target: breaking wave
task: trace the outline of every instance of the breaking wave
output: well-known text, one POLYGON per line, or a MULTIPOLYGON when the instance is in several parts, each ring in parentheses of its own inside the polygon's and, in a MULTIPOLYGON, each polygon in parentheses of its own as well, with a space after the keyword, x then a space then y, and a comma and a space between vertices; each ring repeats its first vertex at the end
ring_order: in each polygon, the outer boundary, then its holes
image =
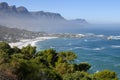
POLYGON ((113 45, 110 47, 115 48, 120 48, 120 45, 113 45))

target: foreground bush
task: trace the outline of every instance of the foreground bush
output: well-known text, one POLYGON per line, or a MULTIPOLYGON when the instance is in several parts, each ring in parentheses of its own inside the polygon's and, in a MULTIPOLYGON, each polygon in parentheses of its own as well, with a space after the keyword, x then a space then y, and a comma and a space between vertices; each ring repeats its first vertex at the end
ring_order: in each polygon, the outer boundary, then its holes
POLYGON ((93 75, 94 78, 100 80, 118 80, 116 73, 112 71, 107 70, 103 70, 103 71, 96 73, 93 75))
POLYGON ((92 74, 90 74, 87 72, 90 68, 91 66, 90 64, 85 62, 83 63, 75 64, 74 61, 77 57, 76 54, 70 51, 66 52, 56 52, 56 51, 52 49, 48 49, 46 50, 40 51, 36 53, 36 47, 31 47, 33 46, 29 45, 20 49, 16 47, 12 48, 6 43, 4 42, 0 42, 0 80, 36 80, 118 80, 116 73, 111 71, 107 70, 92 74))

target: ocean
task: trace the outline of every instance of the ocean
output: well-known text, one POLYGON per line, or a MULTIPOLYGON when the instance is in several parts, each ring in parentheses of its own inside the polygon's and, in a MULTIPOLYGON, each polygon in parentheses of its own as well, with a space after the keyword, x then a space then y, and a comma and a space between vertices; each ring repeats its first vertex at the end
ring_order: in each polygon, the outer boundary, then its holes
POLYGON ((76 53, 78 57, 77 58, 75 61, 75 63, 86 62, 90 63, 92 66, 89 71, 91 73, 92 73, 107 69, 110 70, 115 71, 118 75, 120 79, 120 37, 119 39, 120 33, 120 26, 118 25, 115 26, 111 25, 113 26, 108 27, 110 26, 104 27, 105 26, 99 27, 82 27, 81 29, 74 31, 73 32, 73 33, 84 34, 88 35, 92 34, 96 35, 96 37, 90 36, 91 37, 77 38, 63 38, 49 39, 44 41, 36 42, 37 50, 42 50, 52 48, 58 51, 72 51, 76 53), (110 36, 114 36, 116 38, 109 40, 106 38, 110 36))

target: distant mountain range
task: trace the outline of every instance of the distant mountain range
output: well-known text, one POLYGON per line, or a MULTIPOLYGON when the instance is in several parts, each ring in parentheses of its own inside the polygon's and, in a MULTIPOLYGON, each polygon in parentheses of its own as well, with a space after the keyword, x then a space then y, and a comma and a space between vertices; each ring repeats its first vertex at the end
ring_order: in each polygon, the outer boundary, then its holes
POLYGON ((9 3, 3 2, 1 3, 0 4, 0 15, 3 16, 7 17, 5 16, 10 17, 8 16, 17 17, 24 17, 35 18, 39 18, 37 19, 41 18, 52 19, 59 19, 64 20, 64 19, 60 14, 56 13, 46 12, 42 11, 32 12, 28 11, 25 7, 22 6, 18 7, 14 6, 16 5, 10 6, 7 4, 9 3))
POLYGON ((49 32, 62 31, 63 29, 66 30, 71 29, 76 27, 74 26, 82 26, 88 24, 88 23, 85 19, 81 19, 69 20, 66 19, 58 13, 54 13, 41 11, 29 11, 24 7, 23 6, 17 7, 15 5, 9 6, 8 3, 4 2, 1 2, 0 5, 0 24, 5 26, 14 28, 18 28, 34 31, 44 31, 49 32))

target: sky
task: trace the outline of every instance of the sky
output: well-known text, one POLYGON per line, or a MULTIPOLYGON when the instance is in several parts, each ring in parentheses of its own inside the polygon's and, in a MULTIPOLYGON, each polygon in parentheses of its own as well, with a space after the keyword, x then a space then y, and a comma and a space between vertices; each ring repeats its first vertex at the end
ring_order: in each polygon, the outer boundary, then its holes
POLYGON ((30 11, 40 11, 42 10, 46 12, 52 12, 59 13, 64 17, 67 19, 74 19, 79 18, 86 19, 88 22, 93 23, 118 23, 116 24, 120 23, 120 0, 0 0, 0 2, 6 2, 10 5, 16 5, 17 7, 20 6, 24 6, 30 11))

